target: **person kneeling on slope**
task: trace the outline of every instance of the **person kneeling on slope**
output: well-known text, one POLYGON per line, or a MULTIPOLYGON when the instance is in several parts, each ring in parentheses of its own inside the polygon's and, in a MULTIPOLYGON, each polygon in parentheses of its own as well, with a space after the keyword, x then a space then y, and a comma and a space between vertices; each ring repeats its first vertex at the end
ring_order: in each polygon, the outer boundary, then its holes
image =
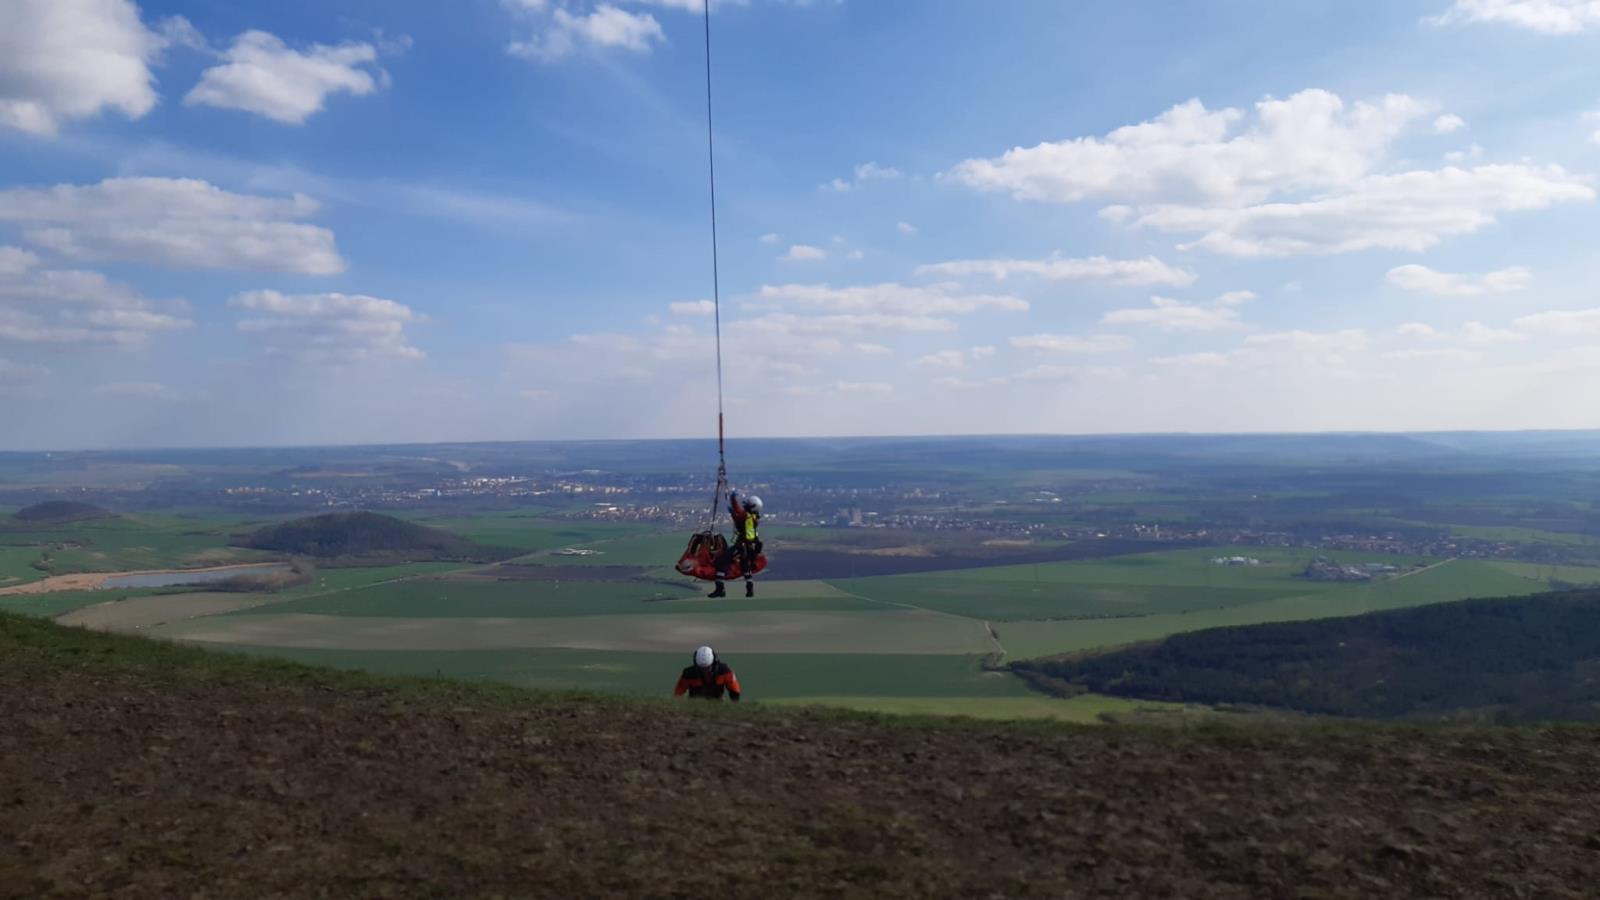
POLYGON ((729 493, 729 509, 733 522, 735 534, 735 541, 716 561, 716 578, 714 590, 708 594, 709 599, 726 597, 725 585, 726 571, 733 561, 738 560, 745 582, 745 594, 747 598, 754 597, 754 572, 756 561, 763 548, 758 529, 763 507, 761 499, 753 495, 741 498, 736 490, 729 493))
POLYGON ((732 702, 740 701, 741 689, 735 673, 726 663, 719 659, 710 646, 701 646, 694 652, 693 665, 684 668, 674 690, 674 696, 682 696, 686 694, 691 697, 712 700, 720 700, 725 691, 732 702))

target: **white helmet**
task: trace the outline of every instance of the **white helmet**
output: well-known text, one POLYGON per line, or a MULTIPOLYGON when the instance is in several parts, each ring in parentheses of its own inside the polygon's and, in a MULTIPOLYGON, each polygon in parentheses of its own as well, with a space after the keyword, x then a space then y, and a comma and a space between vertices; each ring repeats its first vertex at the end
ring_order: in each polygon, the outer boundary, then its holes
POLYGON ((694 653, 694 661, 696 665, 705 668, 710 667, 713 663, 715 659, 715 654, 712 648, 708 646, 700 646, 694 653))
POLYGON ((751 495, 743 499, 743 506, 748 510, 759 513, 763 510, 763 502, 759 496, 751 495))

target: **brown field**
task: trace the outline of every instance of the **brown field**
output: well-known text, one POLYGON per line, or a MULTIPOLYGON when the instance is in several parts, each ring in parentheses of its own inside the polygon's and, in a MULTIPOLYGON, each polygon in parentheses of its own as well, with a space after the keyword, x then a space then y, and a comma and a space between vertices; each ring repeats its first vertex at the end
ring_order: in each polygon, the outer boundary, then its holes
POLYGON ((263 563, 257 562, 221 566, 90 573, 77 573, 52 576, 20 585, 0 589, 0 596, 11 596, 101 589, 105 580, 115 577, 162 574, 208 572, 259 568, 263 563))

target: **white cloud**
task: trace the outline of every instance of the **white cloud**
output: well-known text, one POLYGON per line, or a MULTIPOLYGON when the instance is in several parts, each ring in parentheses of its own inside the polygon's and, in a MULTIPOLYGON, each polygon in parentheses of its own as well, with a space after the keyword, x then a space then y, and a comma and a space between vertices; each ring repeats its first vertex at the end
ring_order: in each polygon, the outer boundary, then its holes
POLYGON ((1231 357, 1227 354, 1212 352, 1198 352, 1187 354, 1151 358, 1150 362, 1154 365, 1173 368, 1206 369, 1226 368, 1231 365, 1231 357))
POLYGON ((823 284, 764 285, 753 299, 744 303, 742 309, 762 314, 729 322, 725 330, 734 337, 758 342, 763 346, 781 346, 786 355, 836 355, 851 352, 876 354, 890 352, 877 341, 862 341, 858 338, 891 334, 950 333, 959 328, 952 317, 987 311, 1020 312, 1028 310, 1027 302, 1016 297, 961 293, 955 285, 910 286, 890 283, 839 288, 823 284), (847 337, 858 339, 852 344, 846 342, 847 337))
POLYGON ((1412 338, 1435 343, 1455 343, 1475 345, 1485 345, 1519 343, 1528 340, 1527 335, 1515 331, 1493 328, 1477 321, 1469 321, 1455 331, 1441 330, 1423 323, 1412 322, 1401 325, 1396 330, 1397 336, 1412 338))
MULTIPOLYGON (((651 14, 628 12, 610 4, 602 3, 589 12, 575 14, 562 7, 554 7, 550 20, 541 33, 537 33, 526 40, 513 41, 507 49, 512 55, 541 62, 557 62, 585 48, 620 49, 638 53, 648 53, 655 43, 666 41, 665 34, 660 24, 651 14)), ((541 12, 545 7, 544 3, 536 6, 524 4, 529 9, 541 12)))
POLYGON ((1118 352, 1134 346, 1132 340, 1124 336, 1100 334, 1087 336, 1056 334, 1035 334, 1010 338, 1009 343, 1017 349, 1054 353, 1077 353, 1092 354, 1118 352))
POLYGON ((1141 214, 1133 224, 1163 231, 1201 235, 1180 249, 1199 249, 1239 257, 1276 257, 1386 249, 1419 252, 1434 247, 1445 238, 1472 233, 1496 222, 1499 213, 1542 209, 1563 202, 1594 200, 1596 195, 1588 180, 1568 173, 1560 167, 1516 164, 1408 172, 1396 175, 1372 175, 1351 183, 1345 191, 1301 202, 1280 202, 1241 207, 1156 206, 1141 214))
POLYGON ((1515 319, 1513 323, 1517 328, 1525 331, 1558 336, 1591 336, 1600 335, 1600 307, 1591 309, 1551 311, 1528 315, 1515 319))
POLYGON ((1217 297, 1214 302, 1219 306, 1230 307, 1237 307, 1258 298, 1254 292, 1247 290, 1224 293, 1217 297))
POLYGON ((1111 380, 1124 378, 1126 374, 1125 370, 1115 367, 1090 367, 1047 365, 1040 365, 1020 372, 1013 376, 1015 380, 1027 382, 1055 382, 1059 381, 1078 382, 1092 380, 1111 380))
POLYGON ((966 368, 966 351, 940 351, 911 362, 917 368, 966 368))
POLYGON ((1478 345, 1516 343, 1528 340, 1528 336, 1509 330, 1492 328, 1476 321, 1469 321, 1463 326, 1460 332, 1460 339, 1466 343, 1478 345))
POLYGON ((367 296, 332 293, 305 295, 285 295, 269 289, 239 294, 230 299, 229 306, 261 315, 239 321, 238 331, 256 336, 265 342, 270 353, 336 363, 381 358, 418 359, 425 354, 410 344, 405 327, 425 320, 407 306, 391 300, 367 296))
POLYGON ((1425 348, 1391 351, 1383 354, 1384 358, 1399 361, 1428 362, 1456 362, 1465 363, 1476 362, 1482 359, 1481 353, 1460 348, 1425 348))
POLYGON ((1115 260, 1100 256, 1083 259, 1069 259, 1056 254, 1042 260, 993 259, 989 260, 960 260, 920 266, 917 273, 950 276, 986 275, 1000 281, 1012 275, 1029 275, 1056 281, 1103 281, 1123 285, 1165 285, 1182 287, 1194 283, 1197 277, 1194 273, 1171 266, 1155 257, 1126 260, 1115 260))
POLYGON ((140 400, 150 400, 170 402, 181 399, 181 393, 164 384, 148 382, 115 382, 97 385, 92 389, 97 395, 140 400))
POLYGON ((1465 162, 1482 158, 1485 152, 1483 146, 1473 142, 1467 149, 1447 152, 1444 156, 1445 161, 1455 164, 1460 164, 1465 162))
POLYGON ((926 355, 914 361, 912 365, 918 368, 955 370, 964 369, 969 365, 991 358, 997 350, 992 346, 979 346, 968 350, 956 349, 942 351, 926 355))
POLYGON ((887 395, 893 393, 894 389, 891 384, 875 382, 857 382, 837 381, 833 387, 837 392, 848 394, 887 395))
POLYGON ((191 327, 186 305, 178 301, 157 302, 148 299, 129 286, 108 279, 100 273, 87 271, 34 269, 31 265, 0 272, 0 340, 18 343, 140 345, 157 333, 191 327))
POLYGON ((1236 109, 1210 111, 1194 99, 1149 122, 1116 130, 1103 139, 1091 137, 1014 149, 997 158, 968 160, 951 171, 951 178, 982 190, 1006 192, 1019 199, 1066 203, 1101 197, 1117 201, 1100 213, 1117 224, 1196 236, 1179 247, 1245 257, 1340 253, 1371 249, 1425 250, 1447 237, 1474 232, 1495 222, 1499 213, 1542 209, 1561 202, 1592 200, 1596 194, 1588 181, 1560 168, 1529 163, 1386 173, 1379 171, 1398 135, 1429 112, 1429 105, 1403 95, 1389 95, 1378 102, 1349 105, 1328 91, 1306 90, 1283 100, 1267 99, 1257 104, 1255 120, 1241 130, 1247 115, 1236 109))
POLYGON ((1245 349, 1236 354, 1240 361, 1254 365, 1308 365, 1340 368, 1348 363, 1348 355, 1364 352, 1371 343, 1365 331, 1358 329, 1345 329, 1333 332, 1313 332, 1301 330, 1247 335, 1245 349))
POLYGON ((1369 171, 1395 136, 1427 111, 1426 105, 1403 95, 1389 95, 1377 104, 1359 103, 1348 109, 1341 98, 1325 90, 1306 90, 1282 100, 1267 98, 1256 104, 1256 122, 1250 129, 1228 137, 1246 115, 1239 109, 1208 110, 1197 98, 1172 108, 1154 120, 1117 129, 1104 138, 1089 137, 1010 150, 999 158, 965 160, 950 173, 956 180, 982 190, 1007 192, 1022 200, 1074 202, 1095 197, 1181 200, 1235 205, 1258 203, 1284 191, 1325 189, 1345 184, 1369 171))
POLYGON ((773 245, 779 243, 781 240, 781 236, 776 233, 768 233, 763 235, 759 239, 759 241, 764 244, 773 245))
POLYGON ((837 192, 847 192, 859 187, 867 182, 875 180, 893 180, 903 177, 903 173, 897 168, 882 166, 872 161, 855 166, 852 180, 834 178, 820 186, 821 189, 837 192))
POLYGON ((1447 12, 1426 19, 1431 24, 1443 25, 1463 23, 1481 23, 1507 25, 1550 35, 1567 35, 1576 34, 1600 25, 1600 0, 1456 0, 1447 12))
POLYGON ((715 314, 716 306, 712 300, 698 300, 683 302, 673 302, 669 304, 669 311, 675 315, 692 316, 709 316, 715 314))
POLYGON ((934 379, 933 384, 938 387, 959 390, 976 390, 1005 384, 1009 379, 995 378, 983 380, 974 380, 957 377, 947 376, 934 379))
POLYGON ((16 188, 0 192, 0 221, 22 224, 26 241, 71 259, 128 261, 181 268, 274 271, 321 275, 341 273, 346 265, 336 250, 332 231, 297 221, 316 213, 317 203, 304 195, 281 198, 234 194, 197 179, 117 178, 86 186, 60 185, 50 188, 16 188))
POLYGON ((1436 134, 1451 134, 1466 127, 1467 123, 1461 116, 1453 114, 1445 114, 1439 116, 1434 120, 1433 129, 1436 134))
POLYGON ((893 355, 893 350, 889 347, 880 344, 872 343, 857 343, 852 346, 855 353, 874 356, 889 355, 893 355))
POLYGON ((791 246, 781 260, 794 262, 799 261, 817 261, 825 259, 828 252, 822 248, 809 245, 797 244, 791 246))
POLYGON ((18 275, 38 265, 39 259, 35 254, 19 248, 4 246, 0 246, 0 276, 18 275))
POLYGON ((901 235, 908 236, 915 236, 920 230, 914 225, 905 221, 899 221, 896 226, 897 230, 901 235))
POLYGON ((41 366, 19 363, 0 357, 0 392, 7 392, 21 388, 27 388, 50 375, 50 370, 41 366))
POLYGON ((252 30, 238 35, 232 47, 223 54, 222 64, 205 70, 200 81, 184 98, 185 105, 201 105, 252 112, 284 124, 300 124, 324 107, 328 95, 345 92, 357 96, 370 95, 386 82, 386 74, 374 66, 379 52, 371 43, 350 43, 337 46, 313 45, 303 52, 289 48, 280 38, 267 32, 252 30))
POLYGON ((832 354, 843 353, 847 346, 838 338, 864 334, 952 332, 957 330, 956 324, 949 319, 931 316, 872 313, 816 315, 797 315, 790 313, 771 313, 731 323, 727 329, 730 334, 760 338, 768 342, 781 341, 785 352, 832 354), (801 342, 796 338, 825 338, 821 341, 801 342))
POLYGON ((1210 307, 1187 304, 1177 300, 1163 297, 1152 297, 1150 307, 1114 310, 1106 313, 1101 320, 1102 324, 1151 326, 1164 331, 1208 331, 1241 327, 1237 309, 1230 304, 1210 307))
POLYGON ((132 119, 139 119, 158 103, 151 66, 167 42, 144 25, 133 0, 6 0, 0 4, 0 125, 42 136, 53 136, 63 122, 93 117, 110 108, 132 119))
POLYGON ((857 249, 852 249, 847 254, 847 259, 854 261, 858 261, 864 259, 865 255, 864 251, 857 249))
POLYGON ((967 314, 983 310, 1023 312, 1030 308, 1026 300, 1007 295, 964 294, 955 285, 939 284, 924 286, 908 286, 895 283, 836 288, 825 284, 762 286, 754 302, 745 305, 750 308, 798 307, 844 313, 894 314, 920 316, 967 314))
POLYGON ((1526 267, 1516 266, 1480 275, 1470 275, 1439 272, 1424 266, 1412 264, 1391 269, 1386 276, 1387 283, 1406 290, 1432 294, 1438 296, 1465 297, 1515 292, 1527 289, 1533 281, 1533 272, 1526 267))

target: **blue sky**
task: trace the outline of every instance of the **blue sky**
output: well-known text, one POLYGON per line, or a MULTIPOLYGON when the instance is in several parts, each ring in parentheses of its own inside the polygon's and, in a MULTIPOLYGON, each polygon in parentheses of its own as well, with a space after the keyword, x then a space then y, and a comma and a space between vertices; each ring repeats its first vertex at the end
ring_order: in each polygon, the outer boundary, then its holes
MULTIPOLYGON (((1600 74, 1600 0, 1437 0, 1159 3, 732 0, 713 6, 723 299, 731 432, 742 435, 1600 427, 1600 74)), ((276 0, 15 0, 0 8, 0 400, 4 448, 702 436, 714 426, 702 40, 697 0, 276 0)))

